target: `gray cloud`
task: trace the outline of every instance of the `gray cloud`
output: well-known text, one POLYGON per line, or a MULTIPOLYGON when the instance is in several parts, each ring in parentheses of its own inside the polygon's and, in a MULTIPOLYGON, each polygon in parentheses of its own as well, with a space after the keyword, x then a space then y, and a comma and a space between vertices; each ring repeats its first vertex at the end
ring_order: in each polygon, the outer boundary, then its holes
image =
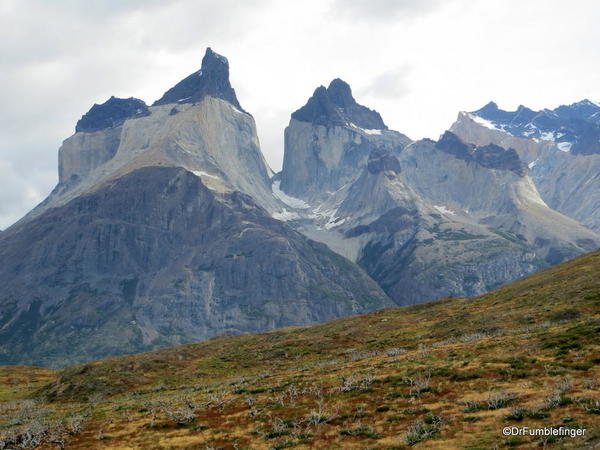
POLYGON ((441 6, 444 2, 441 0, 336 0, 333 4, 331 10, 332 14, 359 20, 394 21, 401 20, 408 20, 420 15, 425 14, 441 6))
POLYGON ((371 83, 366 86, 359 89, 357 93, 367 98, 371 98, 398 101, 409 93, 409 87, 407 81, 407 76, 411 70, 410 65, 403 65, 383 72, 374 77, 371 83))

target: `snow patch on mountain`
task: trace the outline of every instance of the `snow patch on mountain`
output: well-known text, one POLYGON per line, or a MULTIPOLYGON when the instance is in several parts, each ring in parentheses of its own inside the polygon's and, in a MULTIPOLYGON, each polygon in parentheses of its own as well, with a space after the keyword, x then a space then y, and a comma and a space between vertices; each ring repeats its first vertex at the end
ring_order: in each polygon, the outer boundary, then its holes
POLYGON ((542 140, 550 141, 554 141, 555 140, 555 136, 554 132, 541 132, 541 134, 540 136, 542 140))
POLYGON ((498 128, 493 122, 473 114, 467 114, 467 116, 475 122, 489 129, 502 131, 502 128, 498 128))
POLYGON ((382 134, 382 130, 378 129, 368 129, 362 128, 352 123, 347 124, 351 127, 361 131, 367 134, 372 135, 380 135, 382 134))
POLYGON ((280 189, 280 184, 281 184, 280 180, 275 180, 272 185, 272 191, 274 196, 281 201, 292 208, 297 209, 307 209, 311 206, 302 200, 288 195, 280 189))
POLYGON ((210 174, 206 172, 197 170, 191 170, 192 173, 200 178, 204 177, 202 176, 209 177, 215 179, 220 179, 220 177, 215 175, 210 174))
POLYGON ((440 212, 444 214, 453 215, 455 215, 455 212, 447 208, 446 206, 442 205, 434 205, 434 208, 440 212))
POLYGON ((284 209, 280 212, 273 213, 272 217, 278 220, 285 221, 295 220, 300 218, 300 217, 296 212, 288 211, 287 209, 283 208, 284 209))
POLYGON ((559 142, 561 143, 557 143, 557 148, 562 151, 565 152, 570 152, 572 145, 572 143, 570 142, 559 142))

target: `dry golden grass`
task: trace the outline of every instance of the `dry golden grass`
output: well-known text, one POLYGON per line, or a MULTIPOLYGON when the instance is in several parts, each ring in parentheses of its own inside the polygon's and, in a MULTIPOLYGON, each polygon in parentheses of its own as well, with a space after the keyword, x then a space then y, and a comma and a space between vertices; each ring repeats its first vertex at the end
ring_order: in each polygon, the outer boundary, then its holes
POLYGON ((0 435, 25 426, 33 420, 53 420, 55 424, 70 416, 85 417, 83 431, 67 435, 66 447, 75 449, 244 448, 260 449, 283 448, 398 448, 481 449, 509 447, 528 448, 578 448, 600 444, 600 415, 595 402, 600 399, 600 252, 576 259, 474 299, 445 299, 422 305, 384 310, 361 316, 348 317, 313 327, 291 328, 254 335, 220 337, 207 342, 82 364, 58 372, 22 367, 0 369, 2 409, 0 435), (584 438, 542 439, 538 437, 504 437, 501 428, 512 425, 534 427, 562 426, 587 430, 584 438), (37 403, 43 414, 22 417, 21 424, 9 424, 23 402, 33 398, 46 400, 37 403), (177 411, 188 418, 177 424, 173 417, 177 411))

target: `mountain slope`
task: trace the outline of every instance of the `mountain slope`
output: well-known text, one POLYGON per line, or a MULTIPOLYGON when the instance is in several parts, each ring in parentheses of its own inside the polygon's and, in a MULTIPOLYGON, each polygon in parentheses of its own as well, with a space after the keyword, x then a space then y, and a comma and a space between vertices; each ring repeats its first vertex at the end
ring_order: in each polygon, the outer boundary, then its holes
MULTIPOLYGON (((194 446, 272 448, 384 447, 415 448, 491 448, 498 446, 565 448, 594 448, 600 435, 597 418, 599 401, 600 347, 597 338, 600 328, 600 251, 551 268, 477 298, 455 298, 346 318, 311 327, 283 329, 261 334, 219 338, 203 343, 115 358, 72 367, 55 374, 54 380, 41 387, 50 375, 27 368, 3 369, 2 377, 22 380, 19 388, 8 394, 9 412, 19 411, 23 397, 46 398, 52 403, 39 405, 60 417, 82 418, 84 428, 67 439, 71 448, 168 446, 176 449, 194 446), (586 435, 577 438, 509 437, 501 435, 504 426, 587 428, 586 435)), ((14 426, 14 437, 36 420, 36 415, 24 414, 23 425, 14 426)))
POLYGON ((92 194, 81 196, 62 207, 52 209, 20 228, 3 233, 0 248, 4 263, 0 271, 0 279, 6 288, 1 295, 0 360, 3 364, 23 363, 52 366, 205 339, 218 334, 240 334, 290 325, 308 324, 391 305, 385 295, 358 267, 334 254, 323 245, 311 242, 285 225, 271 218, 247 196, 237 193, 218 196, 205 186, 197 175, 180 168, 146 167, 122 177, 92 194))

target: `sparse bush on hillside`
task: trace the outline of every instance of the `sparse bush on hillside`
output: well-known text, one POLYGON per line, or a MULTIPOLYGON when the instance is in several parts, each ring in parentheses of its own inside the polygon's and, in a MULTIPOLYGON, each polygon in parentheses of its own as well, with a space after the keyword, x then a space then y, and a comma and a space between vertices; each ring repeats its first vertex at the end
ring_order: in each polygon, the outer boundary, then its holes
POLYGON ((514 394, 504 391, 492 391, 488 393, 486 400, 482 402, 470 401, 460 402, 464 407, 464 413, 471 413, 486 409, 493 410, 504 408, 517 398, 514 394))
POLYGON ((591 414, 600 414, 600 399, 584 399, 580 401, 580 402, 585 410, 587 412, 591 414))
POLYGON ((407 360, 411 362, 428 358, 431 355, 430 348, 425 345, 421 343, 420 343, 417 348, 417 352, 412 355, 406 357, 407 360))
POLYGON ((12 403, 7 406, 7 410, 10 411, 10 419, 8 424, 11 426, 21 425, 35 419, 40 419, 47 415, 48 411, 44 402, 37 400, 31 400, 28 399, 12 403))
POLYGON ((69 417, 65 420, 65 426, 67 430, 71 435, 75 435, 81 432, 83 429, 85 418, 83 415, 77 415, 69 417))
POLYGON ((366 375, 358 376, 354 375, 346 376, 342 378, 342 385, 337 389, 341 392, 348 392, 356 390, 364 390, 368 389, 370 385, 374 382, 375 378, 372 374, 364 374, 366 375))
POLYGON ((286 391, 285 393, 287 397, 289 404, 293 405, 300 394, 300 389, 295 386, 290 386, 286 391))
POLYGON ((430 389, 431 373, 428 372, 427 374, 414 376, 415 377, 406 377, 405 381, 407 385, 412 386, 411 395, 418 395, 424 392, 428 392, 430 389))
POLYGON ((592 378, 588 379, 584 379, 582 385, 583 389, 590 390, 594 390, 598 387, 598 383, 596 379, 595 378, 592 378))
POLYGON ((527 415, 527 411, 525 408, 521 407, 516 407, 518 408, 513 408, 509 414, 505 416, 505 420, 514 421, 522 421, 527 415))
POLYGON ((435 425, 428 425, 423 421, 416 421, 408 427, 405 437, 406 444, 413 445, 428 439, 435 434, 440 432, 440 429, 437 424, 435 425))
POLYGON ((95 405, 102 401, 104 399, 105 395, 99 392, 94 392, 88 396, 88 403, 95 405))
POLYGON ((374 439, 376 439, 380 437, 379 433, 376 432, 375 429, 369 426, 359 425, 358 427, 351 429, 347 429, 341 430, 338 434, 341 436, 347 436, 364 437, 374 439))
POLYGON ((572 403, 572 400, 564 395, 572 391, 573 387, 573 383, 571 379, 565 377, 560 380, 556 384, 551 392, 548 396, 544 398, 543 404, 546 409, 552 409, 556 407, 566 405, 572 403))
POLYGON ((386 356, 391 357, 398 356, 401 354, 406 353, 407 350, 402 348, 393 347, 385 350, 385 352, 386 356))
POLYGON ((161 400, 155 403, 151 408, 152 419, 151 420, 152 424, 156 420, 156 416, 160 413, 168 420, 178 425, 182 425, 190 423, 195 420, 196 416, 195 412, 200 406, 190 397, 186 395, 182 395, 174 398, 167 401, 161 400))
POLYGON ((442 417, 434 414, 432 413, 428 413, 423 420, 425 422, 424 423, 432 425, 436 424, 440 424, 442 421, 442 417))
POLYGON ((354 362, 375 357, 379 354, 375 351, 354 351, 349 354, 349 360, 354 362))
POLYGON ((482 332, 478 332, 474 333, 468 334, 463 335, 458 338, 459 341, 464 343, 475 342, 480 340, 485 339, 491 336, 490 334, 482 332))
POLYGON ((517 397, 513 394, 505 391, 493 391, 488 394, 486 401, 487 409, 492 410, 500 409, 505 407, 517 397))
POLYGON ((504 417, 505 420, 512 421, 521 421, 525 418, 536 419, 543 419, 549 417, 549 413, 546 412, 540 408, 530 409, 522 407, 517 407, 512 410, 509 414, 504 417))
POLYGON ((557 390, 548 395, 544 400, 543 404, 545 409, 551 409, 572 403, 572 399, 568 397, 564 396, 557 390))
POLYGON ((330 422, 339 416, 337 411, 331 411, 325 408, 324 400, 317 401, 317 407, 311 410, 309 414, 302 420, 310 426, 315 427, 315 428, 324 423, 330 422))
POLYGON ((464 406, 464 410, 462 410, 466 413, 471 413, 479 411, 483 409, 483 407, 481 403, 474 401, 466 401, 459 403, 464 406))
POLYGON ((222 392, 214 392, 209 394, 209 402, 207 406, 213 406, 211 407, 217 408, 221 411, 223 411, 225 406, 227 402, 227 400, 224 393, 222 392))
POLYGON ((190 423, 195 420, 195 410, 191 409, 187 406, 170 404, 166 404, 162 407, 162 411, 167 419, 174 422, 179 425, 190 423))
POLYGON ((312 386, 307 386, 301 389, 300 393, 309 397, 315 397, 319 399, 322 399, 324 392, 324 390, 322 386, 316 385, 310 385, 312 386))
POLYGON ((61 422, 57 421, 48 421, 34 420, 22 426, 13 428, 5 432, 3 437, 0 440, 0 449, 31 449, 36 448, 44 444, 57 445, 60 449, 64 449, 67 432, 61 422))
POLYGON ((332 359, 334 360, 323 361, 316 364, 315 363, 315 368, 322 369, 338 366, 340 365, 340 361, 336 359, 332 359))
POLYGON ((558 392, 562 395, 563 395, 572 391, 573 387, 573 380, 567 377, 564 377, 557 383, 556 388, 558 392))

